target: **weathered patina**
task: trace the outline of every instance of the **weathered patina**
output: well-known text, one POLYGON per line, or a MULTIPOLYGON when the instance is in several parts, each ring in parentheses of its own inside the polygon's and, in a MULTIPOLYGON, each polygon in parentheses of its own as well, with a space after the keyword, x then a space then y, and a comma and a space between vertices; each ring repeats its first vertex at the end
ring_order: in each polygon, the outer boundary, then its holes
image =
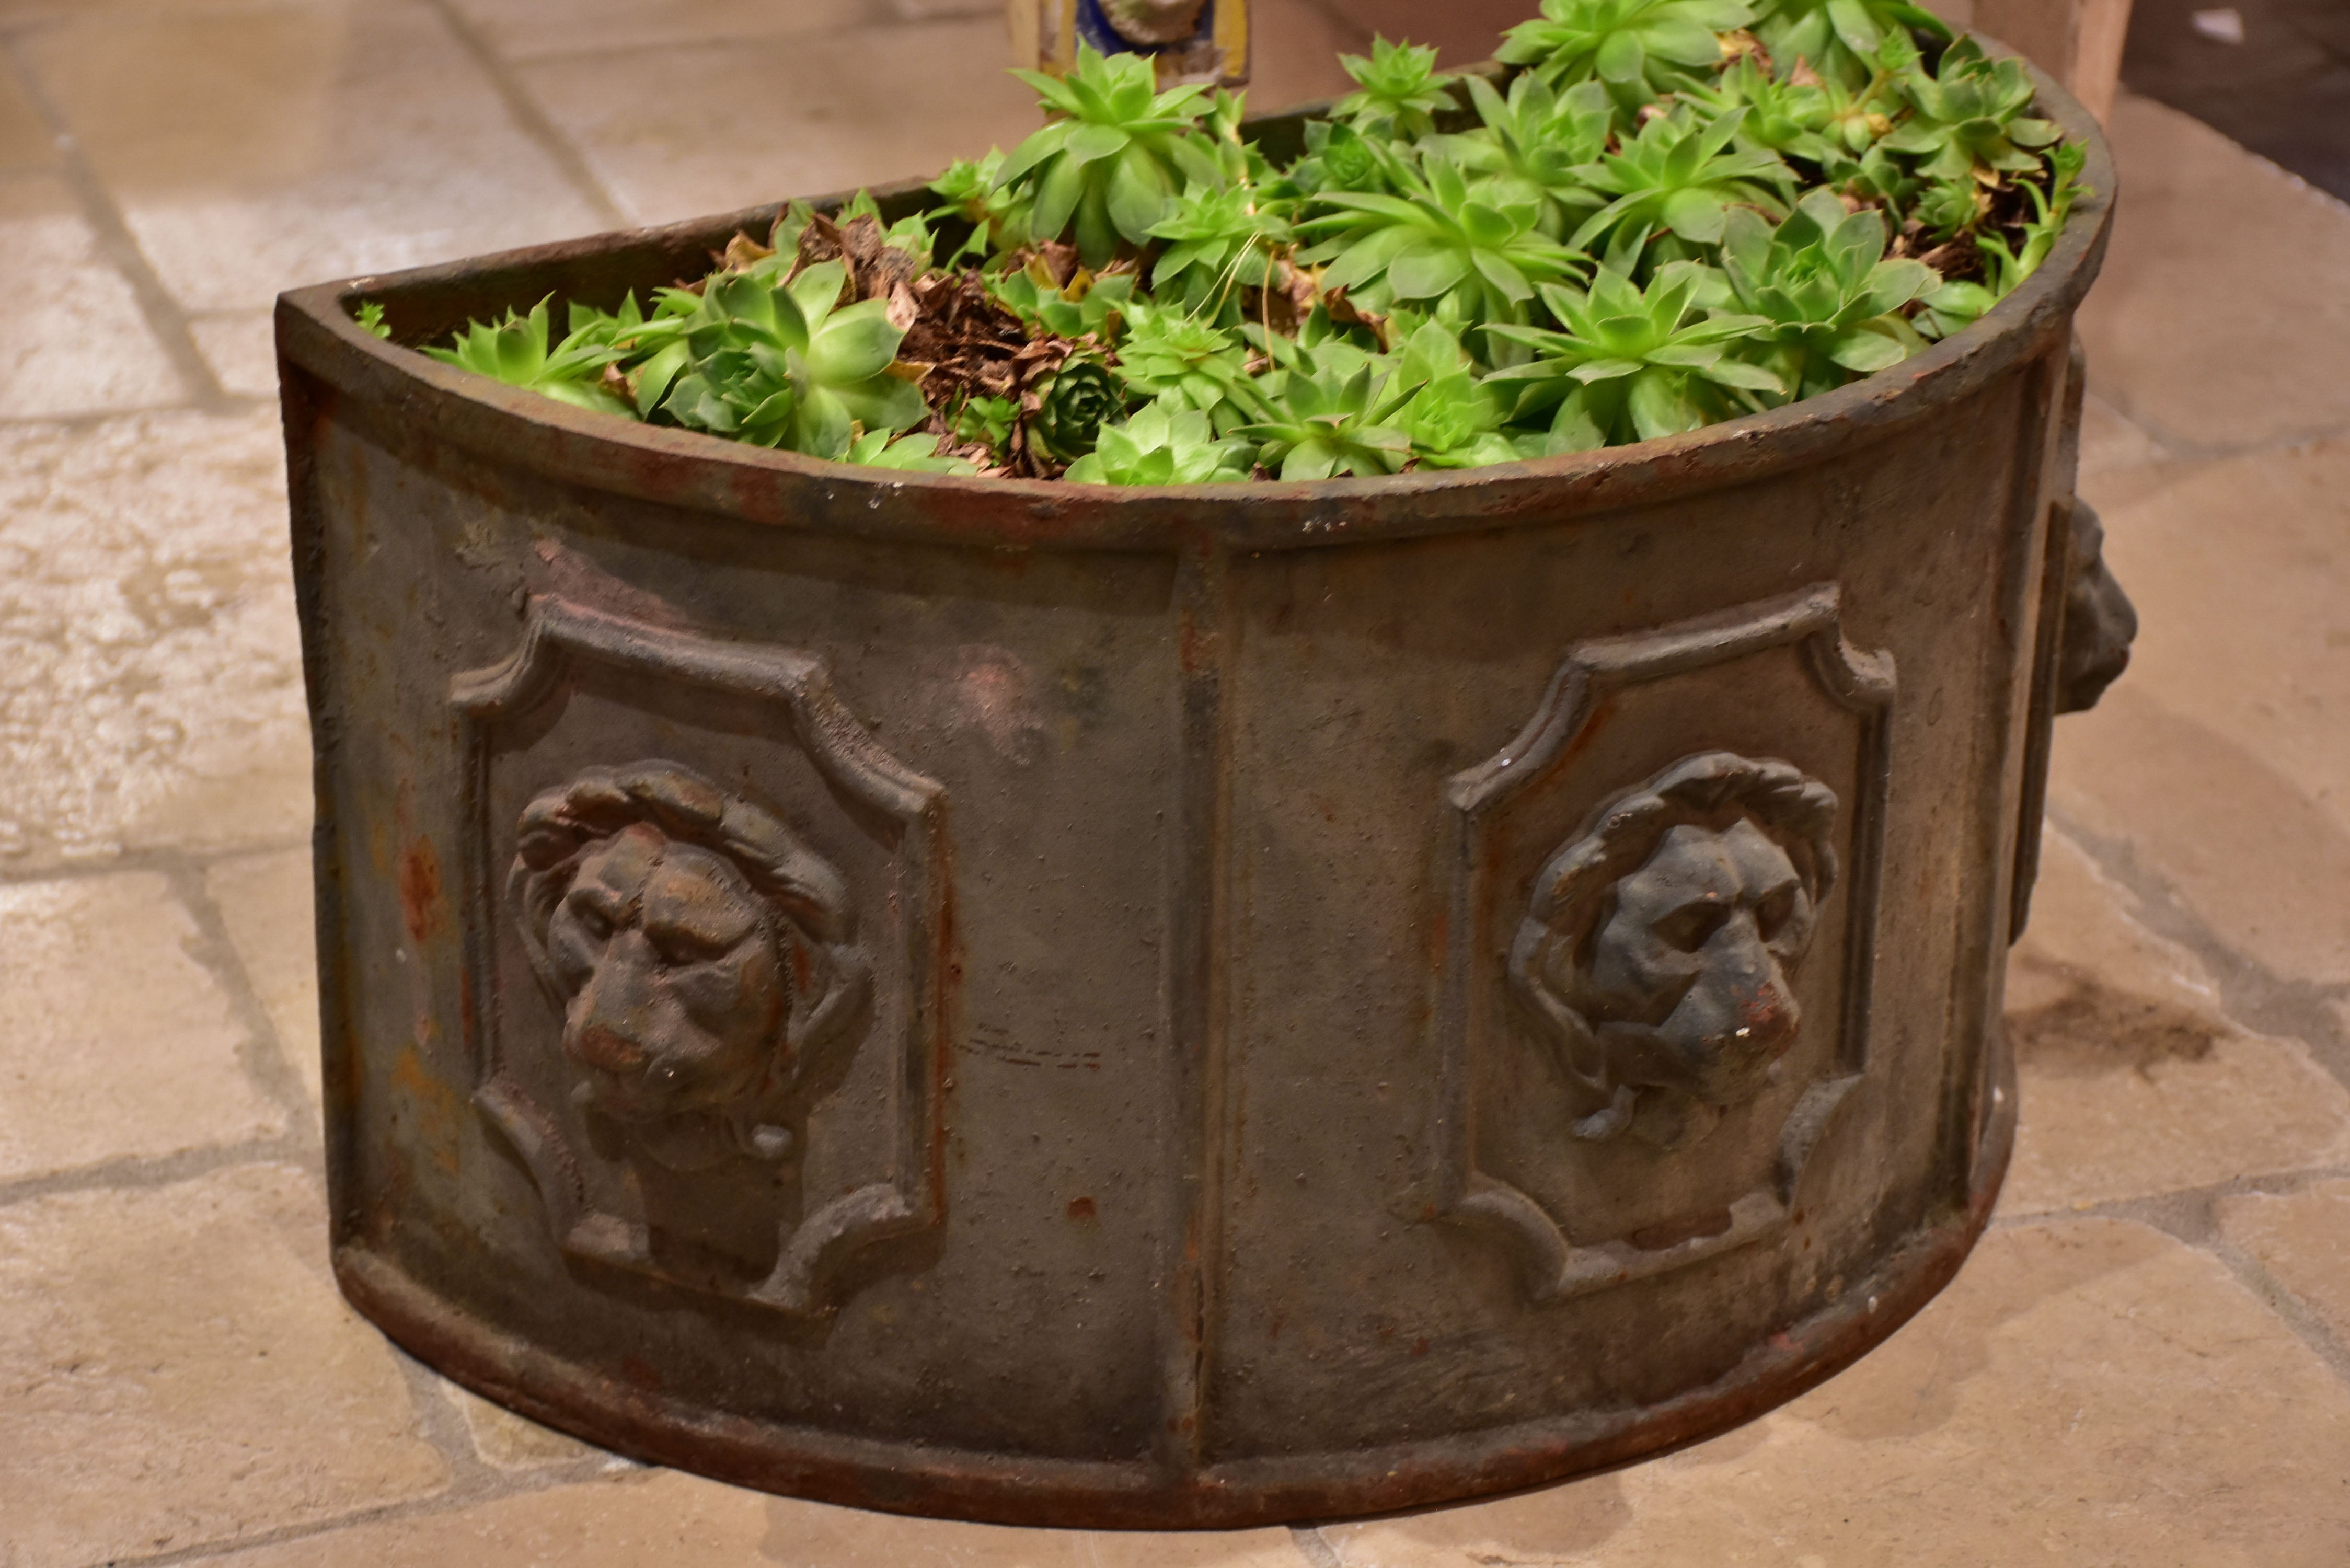
POLYGON ((1675 439, 1503 468, 1313 484, 1139 492, 858 471, 578 411, 380 344, 350 320, 363 296, 410 342, 544 294, 599 304, 686 275, 773 209, 289 294, 278 307, 297 573, 317 755, 317 867, 335 1267, 351 1300, 409 1348, 492 1398, 623 1451, 755 1486, 880 1508, 1062 1525, 1221 1526, 1400 1508, 1555 1480, 1701 1438, 1796 1395, 1884 1338, 1951 1276, 1984 1222, 2009 1151, 2016 1102, 1998 1025, 2003 955, 2025 908, 2052 715, 2111 670, 2123 616, 2085 568, 2095 539, 2071 502, 2081 379, 2069 328, 2103 252, 2115 181, 2095 128, 2044 80, 2043 100, 2090 148, 2087 196, 2043 268, 1978 327, 1847 389, 1675 439))

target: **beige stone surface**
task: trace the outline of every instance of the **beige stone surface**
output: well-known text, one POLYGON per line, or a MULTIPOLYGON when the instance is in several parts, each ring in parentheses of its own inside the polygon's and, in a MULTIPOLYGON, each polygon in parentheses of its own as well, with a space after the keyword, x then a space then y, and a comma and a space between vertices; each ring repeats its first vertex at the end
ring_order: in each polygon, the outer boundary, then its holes
POLYGON ((0 177, 0 419, 47 417, 172 403, 187 395, 178 374, 150 328, 128 283, 100 259, 95 236, 69 190, 53 175, 32 173, 0 177))
POLYGON ((198 348, 224 390, 234 396, 276 399, 278 388, 273 312, 253 311, 196 317, 189 327, 198 348))
POLYGON ((206 868, 205 888, 226 925, 239 962, 264 1007, 288 1064, 301 1078, 314 1108, 319 1104, 322 1081, 311 854, 307 846, 220 860, 206 868))
POLYGON ((2041 1212, 2350 1161, 2350 1092, 2314 1064, 2302 1044, 2250 1035, 2222 1015, 2216 983, 2191 953, 2151 933, 2133 917, 2133 897, 2100 874, 2078 846, 2053 829, 2043 838, 2043 867, 2029 928, 2010 962, 2006 1024, 2018 1058, 2022 1120, 2002 1206, 2008 1214, 2041 1212))
POLYGON ((2268 1272, 2318 1315, 2345 1349, 2350 1349, 2350 1180, 2335 1179, 2285 1192, 2244 1194, 2223 1199, 2217 1208, 2222 1235, 2262 1263, 2268 1272))
POLYGON ((1856 1366, 1766 1419, 1665 1460, 1513 1500, 1326 1531, 1346 1568, 2326 1568, 2350 1558, 2350 1390, 2216 1261, 2136 1223, 2087 1220, 1995 1230, 1941 1299, 1856 1366))
POLYGON ((2162 460, 2167 454, 2155 440, 2125 418, 2106 400, 2093 393, 2085 398, 2079 473, 2085 483, 2113 472, 2137 469, 2162 460))
POLYGON ((496 1469, 512 1471, 531 1470, 606 1456, 603 1451, 487 1401, 455 1384, 441 1380, 440 1392, 462 1417, 478 1458, 496 1469))
POLYGON ((407 1384, 384 1340, 342 1304, 325 1269, 322 1197, 311 1178, 289 1167, 256 1164, 162 1188, 67 1193, 0 1209, 0 1508, 8 1568, 65 1568, 178 1551, 432 1494, 446 1478, 443 1460, 418 1437, 407 1384))
POLYGON ((13 73, 0 72, 0 172, 12 172, 50 166, 55 161, 56 151, 52 135, 39 109, 13 73))
POLYGON ((932 176, 956 157, 981 155, 993 143, 1011 148, 1042 123, 1033 91, 1006 75, 1008 49, 1000 19, 980 19, 694 46, 538 63, 520 69, 558 125, 583 145, 591 165, 635 222, 658 223, 723 212, 785 197, 932 176), (921 111, 876 116, 875 105, 907 102, 918 91, 921 111))
POLYGON ((787 1568, 1307 1568, 1285 1531, 1180 1535, 1033 1531, 940 1523, 762 1496, 668 1471, 652 1470, 511 1497, 446 1513, 340 1531, 220 1558, 224 1568, 337 1568, 360 1562, 376 1568, 435 1568, 459 1562, 470 1568, 730 1568, 773 1564, 787 1568))
POLYGON ((2350 423, 2350 383, 2339 371, 2350 356, 2350 209, 2175 109, 2124 92, 2109 125, 2122 189, 2114 238, 2104 273, 2080 316, 2093 388, 2139 425, 2178 451, 2224 451, 2340 431, 2350 423))
POLYGON ((184 306, 195 310, 264 309, 283 288, 348 275, 388 270, 596 231, 607 225, 584 198, 567 187, 553 158, 515 124, 504 104, 435 12, 417 0, 309 4, 83 16, 28 33, 20 47, 118 201, 151 265, 184 306))
POLYGON ((29 425, 0 429, 0 665, 9 671, 0 694, 0 866, 14 868, 165 844, 193 847, 291 843, 307 832, 310 812, 307 726, 292 597, 279 423, 274 408, 231 417, 177 412, 114 420, 82 428, 29 425))
MULTIPOLYGON (((679 0, 653 6, 639 0, 455 0, 457 8, 504 59, 525 60, 614 49, 636 50, 753 37, 771 37, 828 32, 893 18, 884 0, 679 0)), ((1002 5, 965 5, 958 8, 965 14, 1003 16, 1002 5)))
POLYGON ((237 1056, 244 1034, 222 990, 187 950, 198 929, 161 875, 127 873, 68 880, 0 885, 0 1013, 9 1023, 0 1033, 0 1179, 67 1170, 130 1157, 158 1157, 274 1134, 283 1129, 284 1115, 248 1082, 237 1056))
POLYGON ((2232 947, 2282 974, 2328 982, 2350 978, 2350 920, 2343 918, 2339 890, 2350 877, 2350 536, 2343 496, 2350 481, 2350 446, 2334 441, 2287 452, 2120 475, 2087 486, 2107 525, 2107 560, 2139 607, 2142 626, 2130 670, 2095 711, 2060 724, 2053 770, 2054 800, 2095 833, 2127 840, 2232 947))

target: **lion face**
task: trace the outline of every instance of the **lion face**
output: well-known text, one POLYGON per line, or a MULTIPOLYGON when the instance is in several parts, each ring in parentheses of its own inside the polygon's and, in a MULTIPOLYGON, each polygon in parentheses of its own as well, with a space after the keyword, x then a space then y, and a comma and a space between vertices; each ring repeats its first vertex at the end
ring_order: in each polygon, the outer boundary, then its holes
POLYGON ((1807 948, 1814 922, 1813 901, 1788 854, 1749 819, 1719 830, 1686 824, 1669 828, 1645 864, 1616 883, 1613 910, 1596 930, 1578 991, 1609 1044, 1617 1082, 1669 1089, 1717 1107, 1739 1104, 1762 1091, 1772 1065, 1794 1044, 1802 1017, 1787 975, 1807 948))
POLYGON ((730 859, 639 822, 582 853, 574 878, 547 922, 546 943, 548 969, 566 1006, 561 1047, 580 1075, 582 1103, 629 1127, 649 1143, 683 1145, 719 1112, 760 1096, 777 1069, 791 995, 772 909, 730 859))

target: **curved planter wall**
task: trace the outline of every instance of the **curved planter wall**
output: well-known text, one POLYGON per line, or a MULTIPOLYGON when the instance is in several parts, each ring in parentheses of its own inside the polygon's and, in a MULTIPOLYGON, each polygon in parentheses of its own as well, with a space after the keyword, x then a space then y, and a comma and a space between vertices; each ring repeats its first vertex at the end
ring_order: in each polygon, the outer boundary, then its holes
POLYGON ((1136 493, 860 472, 574 411, 387 348, 350 324, 354 298, 380 299, 407 341, 549 290, 598 302, 691 273, 747 215, 288 295, 279 312, 299 579, 318 753, 317 859, 335 1261, 349 1296, 405 1345, 490 1397, 623 1451, 774 1490, 885 1508, 1059 1524, 1230 1524, 1402 1507, 1565 1476, 1709 1434, 1796 1394, 1887 1334, 1956 1270, 1996 1191, 2016 1108, 1995 1026, 2003 954, 2027 888, 2071 529, 2069 320, 2101 254, 2114 178, 2093 126, 2043 84, 2091 152, 2088 200, 2044 269, 1974 332, 1847 390, 1669 441, 1454 476, 1136 493))

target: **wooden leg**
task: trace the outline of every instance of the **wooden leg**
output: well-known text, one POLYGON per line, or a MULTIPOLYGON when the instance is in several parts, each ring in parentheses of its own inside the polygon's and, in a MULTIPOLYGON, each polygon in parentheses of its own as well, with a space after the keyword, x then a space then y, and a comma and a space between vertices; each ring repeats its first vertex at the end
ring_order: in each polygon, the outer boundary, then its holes
POLYGON ((2102 120, 2109 114, 2116 87, 2132 0, 1973 0, 1971 26, 2018 50, 2064 81, 2083 104, 2102 120))

